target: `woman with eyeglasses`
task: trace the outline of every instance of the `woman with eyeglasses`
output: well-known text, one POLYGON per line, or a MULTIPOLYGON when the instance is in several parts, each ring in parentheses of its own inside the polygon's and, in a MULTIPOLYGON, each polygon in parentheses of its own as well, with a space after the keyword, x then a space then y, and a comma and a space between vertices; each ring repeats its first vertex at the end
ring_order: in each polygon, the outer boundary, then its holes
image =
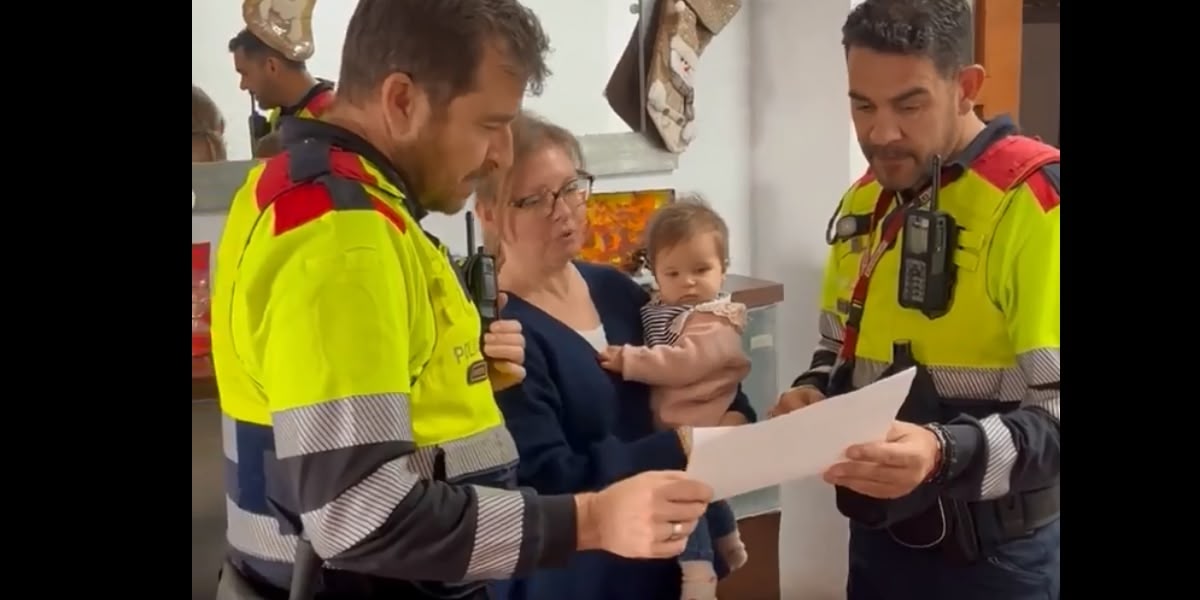
MULTIPOLYGON (((587 229, 586 208, 594 180, 583 168, 579 143, 569 131, 526 113, 513 122, 514 162, 510 170, 488 181, 477 193, 477 211, 484 229, 485 243, 502 256, 498 282, 508 298, 502 313, 521 322, 526 338, 526 377, 522 385, 498 393, 497 398, 520 453, 518 483, 544 493, 570 493, 597 490, 643 470, 684 470, 690 445, 691 429, 656 431, 651 418, 647 386, 605 372, 597 356, 610 345, 643 344, 640 309, 650 298, 630 277, 612 267, 578 262, 587 229)), ((681 573, 675 560, 634 561, 599 552, 577 554, 566 568, 540 571, 531 577, 494 586, 492 598, 511 600, 602 600, 612 598, 679 599, 681 573)), ((747 422, 756 417, 740 390, 731 410, 747 422)))

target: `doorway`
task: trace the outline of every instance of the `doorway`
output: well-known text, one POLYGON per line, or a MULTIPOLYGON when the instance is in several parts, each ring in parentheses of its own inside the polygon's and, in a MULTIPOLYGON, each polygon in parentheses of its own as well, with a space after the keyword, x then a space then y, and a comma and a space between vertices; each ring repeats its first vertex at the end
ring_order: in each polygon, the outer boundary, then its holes
POLYGON ((1060 130, 1060 23, 1059 0, 1025 0, 1022 31, 1023 68, 1021 75, 1021 125, 1026 134, 1038 136, 1047 143, 1058 146, 1060 130))
POLYGON ((1059 0, 975 0, 976 36, 976 61, 986 69, 987 77, 976 108, 983 118, 988 119, 1006 113, 1019 123, 1023 132, 1057 146, 1059 142, 1060 65, 1059 38, 1059 0))

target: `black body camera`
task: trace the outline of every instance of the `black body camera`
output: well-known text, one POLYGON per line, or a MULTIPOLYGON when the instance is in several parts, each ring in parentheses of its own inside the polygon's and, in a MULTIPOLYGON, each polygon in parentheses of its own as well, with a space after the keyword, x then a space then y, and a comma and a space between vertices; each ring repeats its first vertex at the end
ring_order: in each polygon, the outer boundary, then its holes
POLYGON ((956 276, 954 256, 958 240, 958 227, 952 216, 938 209, 938 197, 940 193, 942 161, 940 157, 934 156, 931 181, 927 202, 918 202, 905 215, 900 271, 899 294, 899 304, 905 308, 918 310, 931 319, 935 319, 947 313, 951 304, 956 276))
POLYGON ((499 319, 499 295, 496 264, 495 258, 487 253, 482 246, 476 247, 474 237, 474 221, 473 214, 469 212, 466 215, 468 255, 463 264, 462 271, 467 292, 480 313, 482 329, 485 333, 493 322, 499 319))

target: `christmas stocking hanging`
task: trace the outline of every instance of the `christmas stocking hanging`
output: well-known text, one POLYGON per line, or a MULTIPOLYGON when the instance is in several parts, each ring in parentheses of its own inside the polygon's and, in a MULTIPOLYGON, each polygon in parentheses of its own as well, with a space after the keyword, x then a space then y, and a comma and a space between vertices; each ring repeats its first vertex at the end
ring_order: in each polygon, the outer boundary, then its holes
POLYGON ((682 153, 695 137, 694 86, 695 70, 701 54, 714 35, 720 32, 741 7, 741 0, 658 0, 664 4, 658 12, 659 20, 647 75, 648 79, 646 108, 650 119, 669 150, 675 153, 682 153))

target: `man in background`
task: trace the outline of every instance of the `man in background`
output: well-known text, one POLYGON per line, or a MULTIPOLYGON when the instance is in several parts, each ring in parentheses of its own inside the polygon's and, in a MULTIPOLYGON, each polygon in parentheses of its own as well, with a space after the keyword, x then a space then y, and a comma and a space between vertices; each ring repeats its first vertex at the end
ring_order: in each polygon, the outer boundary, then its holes
POLYGON ((268 111, 266 119, 253 119, 252 130, 252 148, 257 148, 260 139, 279 129, 282 117, 318 118, 328 107, 333 99, 333 83, 315 78, 309 73, 304 62, 291 60, 265 43, 246 28, 229 41, 228 49, 233 55, 235 68, 240 77, 240 89, 251 93, 261 109, 268 111))

